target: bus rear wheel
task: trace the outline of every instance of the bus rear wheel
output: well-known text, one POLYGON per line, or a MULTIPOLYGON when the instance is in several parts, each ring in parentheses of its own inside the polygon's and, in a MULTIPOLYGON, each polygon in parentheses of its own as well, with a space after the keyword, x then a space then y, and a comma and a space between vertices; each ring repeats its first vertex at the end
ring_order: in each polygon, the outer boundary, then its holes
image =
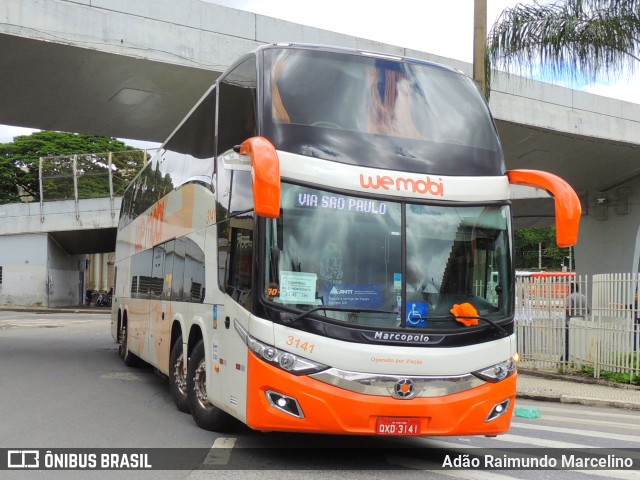
POLYGON ((189 413, 190 411, 187 395, 187 376, 185 372, 185 365, 183 347, 182 336, 178 336, 171 351, 170 360, 169 376, 170 392, 178 410, 185 413, 189 413))
POLYGON ((206 367, 204 343, 200 339, 195 346, 188 361, 187 378, 187 397, 190 410, 196 424, 201 428, 206 430, 219 432, 228 430, 232 424, 232 417, 225 412, 214 406, 208 401, 206 387, 206 367))
POLYGON ((120 336, 119 353, 123 360, 125 364, 130 367, 135 367, 139 365, 140 361, 138 357, 131 353, 128 347, 128 334, 126 321, 122 326, 120 336))

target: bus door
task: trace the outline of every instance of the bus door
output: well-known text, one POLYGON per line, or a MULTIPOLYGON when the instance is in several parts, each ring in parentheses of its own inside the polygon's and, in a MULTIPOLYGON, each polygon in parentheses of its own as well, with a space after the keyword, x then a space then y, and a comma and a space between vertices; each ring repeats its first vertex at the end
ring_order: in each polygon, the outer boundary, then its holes
MULTIPOLYGON (((163 323, 170 321, 170 319, 165 320, 167 303, 164 297, 164 279, 166 248, 165 244, 154 246, 153 250, 150 292, 150 307, 148 319, 147 338, 147 346, 146 357, 151 364, 159 368, 161 365, 168 364, 168 346, 165 362, 161 362, 159 352, 163 342, 163 335, 161 334, 163 323)), ((169 344, 168 339, 164 343, 169 344)))
POLYGON ((232 411, 240 418, 244 419, 247 377, 247 369, 248 355, 246 347, 236 330, 233 322, 239 322, 244 328, 248 328, 251 307, 254 293, 252 287, 253 235, 252 218, 231 218, 229 222, 227 260, 223 273, 225 280, 225 299, 222 318, 218 317, 217 347, 221 360, 221 366, 225 371, 222 389, 224 406, 232 411))
POLYGON ((152 290, 153 281, 151 276, 153 260, 153 249, 148 249, 134 255, 131 259, 131 300, 127 311, 128 315, 128 337, 129 347, 133 353, 144 358, 144 356, 148 348, 149 301, 152 290))

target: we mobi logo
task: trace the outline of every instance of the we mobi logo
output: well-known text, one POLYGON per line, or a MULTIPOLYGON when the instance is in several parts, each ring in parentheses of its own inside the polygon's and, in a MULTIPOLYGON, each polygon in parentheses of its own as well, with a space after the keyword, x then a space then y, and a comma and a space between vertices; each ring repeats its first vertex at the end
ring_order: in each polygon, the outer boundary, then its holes
POLYGON ((394 178, 390 176, 366 176, 360 173, 360 184, 363 188, 372 189, 395 190, 400 192, 407 191, 427 195, 438 196, 442 197, 444 193, 442 179, 440 178, 436 181, 431 180, 430 176, 425 176, 424 179, 418 179, 399 177, 394 178))

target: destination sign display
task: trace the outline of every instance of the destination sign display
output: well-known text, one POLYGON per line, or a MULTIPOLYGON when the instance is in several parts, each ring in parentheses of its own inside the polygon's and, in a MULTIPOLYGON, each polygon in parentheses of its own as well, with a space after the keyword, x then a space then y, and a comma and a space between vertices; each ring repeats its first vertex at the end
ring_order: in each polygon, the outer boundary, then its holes
POLYGON ((348 211, 382 215, 387 214, 387 203, 374 200, 326 194, 300 193, 296 196, 295 207, 314 208, 348 211))

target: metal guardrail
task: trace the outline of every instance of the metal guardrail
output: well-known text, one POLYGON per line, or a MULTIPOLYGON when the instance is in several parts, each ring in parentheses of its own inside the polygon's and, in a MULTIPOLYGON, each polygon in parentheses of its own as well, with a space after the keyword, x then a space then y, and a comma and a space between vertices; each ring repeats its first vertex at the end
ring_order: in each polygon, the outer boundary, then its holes
POLYGON ((127 186, 149 159, 155 150, 131 150, 116 152, 81 154, 69 156, 40 157, 39 166, 39 197, 41 216, 41 221, 44 221, 44 203, 50 201, 75 200, 76 219, 80 217, 78 205, 79 199, 102 198, 110 198, 111 204, 111 216, 115 217, 117 213, 114 207, 114 197, 121 196, 127 186))
POLYGON ((516 333, 521 366, 526 369, 560 371, 575 371, 592 374, 595 378, 614 377, 630 382, 637 382, 640 377, 640 334, 638 322, 638 305, 636 294, 640 280, 640 274, 606 274, 570 277, 550 277, 542 279, 516 278, 516 333), (566 299, 571 282, 577 283, 587 299, 588 310, 582 316, 567 316, 566 299))

